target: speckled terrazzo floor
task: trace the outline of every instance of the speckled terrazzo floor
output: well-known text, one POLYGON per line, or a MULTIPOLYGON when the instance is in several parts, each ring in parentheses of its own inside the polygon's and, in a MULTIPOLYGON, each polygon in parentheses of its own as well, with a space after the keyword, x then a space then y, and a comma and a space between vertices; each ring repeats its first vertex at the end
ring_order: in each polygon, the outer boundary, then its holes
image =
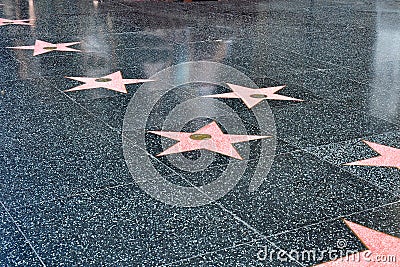
POLYGON ((0 266, 363 266, 400 266, 400 1, 386 1, 204 1, 192 2, 136 1, 0 0, 0 266), (363 255, 359 261, 345 259, 347 255, 363 255))

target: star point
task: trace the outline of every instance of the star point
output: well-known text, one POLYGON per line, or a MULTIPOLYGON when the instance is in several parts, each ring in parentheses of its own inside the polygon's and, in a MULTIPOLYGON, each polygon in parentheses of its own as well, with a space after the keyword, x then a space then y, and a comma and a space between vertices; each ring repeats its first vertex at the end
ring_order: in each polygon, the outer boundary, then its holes
POLYGON ((100 88, 104 88, 122 93, 128 93, 125 84, 134 84, 153 81, 154 80, 142 79, 123 79, 121 71, 118 71, 113 73, 106 76, 96 78, 84 77, 65 77, 67 78, 85 83, 70 89, 63 91, 68 92, 84 90, 100 88))
POLYGON ((396 262, 400 259, 400 238, 395 237, 369 228, 364 226, 344 219, 343 221, 367 248, 367 250, 328 262, 317 265, 315 267, 377 267, 381 266, 398 267, 400 263, 396 262), (384 257, 387 259, 392 258, 394 262, 385 261, 387 262, 378 261, 384 257))
POLYGON ((212 151, 227 156, 241 160, 243 159, 232 144, 237 143, 267 138, 272 136, 239 135, 224 134, 216 122, 211 122, 193 133, 183 132, 152 131, 148 131, 150 133, 158 135, 178 141, 178 142, 156 156, 162 156, 196 150, 200 150, 202 149, 212 151))
POLYGON ((6 48, 14 49, 29 50, 33 50, 33 56, 35 56, 46 53, 54 51, 59 51, 78 52, 82 52, 82 51, 72 48, 68 47, 78 44, 80 44, 80 42, 60 43, 55 44, 39 40, 36 40, 34 46, 26 46, 8 47, 6 48))
POLYGON ((380 155, 375 157, 348 163, 343 164, 349 166, 369 166, 388 167, 392 167, 400 169, 400 149, 395 148, 372 142, 364 140, 362 141, 380 155))
POLYGON ((25 20, 15 20, 0 18, 0 26, 15 25, 24 25, 33 26, 35 25, 30 22, 33 21, 29 19, 25 20))
POLYGON ((286 87, 286 85, 271 87, 255 89, 237 85, 228 83, 226 83, 233 92, 227 93, 203 96, 203 97, 216 98, 238 98, 242 100, 248 108, 252 108, 261 102, 265 100, 279 100, 292 101, 296 101, 300 102, 305 100, 289 97, 275 93, 286 87))

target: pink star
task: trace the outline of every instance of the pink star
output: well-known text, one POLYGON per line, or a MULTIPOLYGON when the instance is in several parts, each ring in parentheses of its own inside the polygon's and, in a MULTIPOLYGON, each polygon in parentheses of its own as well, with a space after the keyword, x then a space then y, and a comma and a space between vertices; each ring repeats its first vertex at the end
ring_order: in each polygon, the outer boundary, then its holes
POLYGON ((219 127, 216 122, 213 122, 192 133, 182 132, 149 131, 149 132, 158 135, 180 141, 163 152, 156 156, 161 156, 195 150, 203 149, 219 153, 231 157, 242 160, 242 158, 232 144, 271 137, 272 136, 262 136, 240 135, 236 135, 224 134, 219 127))
POLYGON ((345 220, 344 220, 347 225, 368 249, 368 250, 360 252, 329 262, 317 265, 319 267, 376 267, 380 266, 399 267, 400 263, 395 261, 400 261, 400 239, 396 237, 380 232, 371 229, 355 223, 345 220), (386 258, 386 262, 381 261, 386 258), (391 258, 391 262, 387 259, 391 258))
POLYGON ((0 19, 0 26, 13 25, 26 25, 33 26, 33 24, 29 23, 31 20, 12 20, 1 18, 0 19))
POLYGON ((304 100, 288 97, 283 95, 275 94, 278 91, 284 88, 286 85, 274 87, 255 89, 241 86, 227 83, 233 92, 213 95, 204 96, 204 97, 221 98, 240 98, 245 103, 248 108, 251 108, 266 99, 275 100, 283 100, 300 101, 304 101, 304 100))
POLYGON ((80 42, 64 43, 54 44, 39 40, 36 40, 35 45, 33 46, 29 46, 9 47, 6 48, 18 49, 21 49, 34 50, 33 56, 34 56, 46 53, 53 51, 65 51, 78 52, 82 52, 79 50, 68 47, 74 45, 81 43, 80 42))
POLYGON ((400 149, 395 148, 363 140, 364 144, 365 143, 379 154, 381 155, 379 156, 363 160, 353 162, 345 164, 343 165, 351 165, 370 166, 393 167, 400 169, 400 149))
POLYGON ((123 79, 121 72, 119 71, 116 72, 103 77, 98 78, 80 77, 67 77, 65 78, 76 80, 85 83, 83 84, 68 90, 65 90, 65 92, 84 90, 96 88, 104 88, 112 90, 123 93, 127 93, 126 89, 125 84, 133 84, 153 81, 146 79, 123 79))

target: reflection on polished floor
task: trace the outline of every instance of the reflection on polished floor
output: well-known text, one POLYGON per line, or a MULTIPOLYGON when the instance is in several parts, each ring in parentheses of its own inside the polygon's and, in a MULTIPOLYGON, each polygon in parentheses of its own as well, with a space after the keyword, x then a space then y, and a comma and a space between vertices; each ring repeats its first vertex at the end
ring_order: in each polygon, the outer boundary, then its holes
POLYGON ((399 0, 355 1, 336 0, 290 1, 285 0, 205 1, 181 2, 145 1, 0 0, 0 266, 360 266, 400 266, 400 4, 399 0))

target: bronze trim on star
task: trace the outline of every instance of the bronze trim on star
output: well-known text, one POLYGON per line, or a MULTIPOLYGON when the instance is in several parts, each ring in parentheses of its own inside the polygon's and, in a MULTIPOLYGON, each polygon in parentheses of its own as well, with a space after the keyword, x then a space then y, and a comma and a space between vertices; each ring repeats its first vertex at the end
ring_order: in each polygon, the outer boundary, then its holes
POLYGON ((190 134, 190 139, 195 140, 208 140, 212 138, 212 136, 208 134, 192 134, 191 136, 190 134))

